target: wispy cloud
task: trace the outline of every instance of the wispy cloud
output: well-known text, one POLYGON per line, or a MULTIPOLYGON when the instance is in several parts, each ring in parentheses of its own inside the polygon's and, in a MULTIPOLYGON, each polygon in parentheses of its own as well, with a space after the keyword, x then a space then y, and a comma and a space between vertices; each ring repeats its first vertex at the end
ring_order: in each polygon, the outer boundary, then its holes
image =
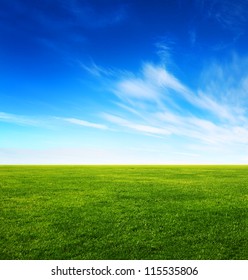
POLYGON ((235 1, 229 0, 193 0, 196 11, 189 21, 190 25, 189 30, 189 39, 191 43, 191 47, 205 48, 206 44, 202 44, 203 38, 207 38, 208 49, 214 51, 217 55, 221 52, 236 49, 238 41, 242 41, 245 37, 247 32, 248 14, 248 2, 245 0, 239 0, 235 1), (215 32, 209 32, 210 26, 214 26, 215 32), (215 35, 219 32, 219 37, 215 35))
POLYGON ((164 67, 159 66, 155 66, 151 64, 145 64, 143 71, 144 75, 144 78, 157 86, 160 87, 175 91, 175 92, 179 92, 182 94, 188 94, 188 90, 186 86, 182 84, 179 80, 164 67))
POLYGON ((236 33, 239 32, 243 32, 247 21, 248 11, 247 13, 248 4, 246 0, 235 0, 237 1, 228 0, 224 1, 219 0, 215 1, 209 1, 208 6, 208 10, 209 16, 213 18, 219 22, 223 27, 236 33))
POLYGON ((63 118, 61 119, 69 123, 81 126, 94 128, 98 129, 102 129, 104 130, 109 128, 106 125, 90 122, 84 120, 73 118, 63 118))
POLYGON ((119 24, 127 18, 127 6, 119 3, 112 3, 107 9, 103 6, 101 10, 95 8, 95 6, 89 2, 75 1, 59 1, 66 11, 70 13, 71 16, 74 21, 74 23, 91 28, 104 28, 113 25, 119 24))
POLYGON ((167 71, 167 69, 161 66, 156 66, 147 62, 143 67, 141 72, 137 75, 131 75, 120 78, 120 80, 116 82, 115 87, 114 93, 120 98, 132 102, 133 98, 135 100, 147 101, 159 103, 161 99, 168 99, 172 92, 183 94, 181 95, 188 96, 190 91, 173 75, 167 71))
POLYGON ((166 139, 173 137, 177 137, 182 140, 191 141, 205 145, 215 147, 222 145, 244 145, 248 144, 248 117, 246 113, 247 105, 245 97, 245 91, 248 87, 248 72, 243 66, 246 65, 246 59, 235 56, 225 65, 216 63, 209 66, 208 70, 203 71, 202 75, 199 81, 198 89, 192 90, 163 65, 149 63, 145 63, 138 74, 126 75, 121 75, 118 79, 114 79, 111 84, 112 92, 120 101, 115 103, 120 108, 119 113, 115 113, 109 112, 102 114, 104 121, 108 121, 110 126, 113 125, 121 130, 127 131, 129 130, 148 135, 160 136, 166 139), (232 103, 234 97, 237 101, 232 103))
POLYGON ((15 114, 11 114, 4 112, 0 112, 0 122, 13 123, 13 124, 22 125, 34 126, 38 126, 42 123, 36 118, 35 118, 19 115, 15 114))
POLYGON ((222 3, 220 13, 215 15, 217 20, 221 22, 220 23, 229 28, 237 28, 247 22, 247 1, 246 1, 240 0, 242 1, 227 1, 224 3, 222 3))
POLYGON ((113 68, 109 68, 98 66, 92 59, 90 63, 86 64, 79 60, 77 60, 77 64, 85 71, 94 76, 98 78, 102 77, 109 78, 115 78, 119 77, 123 75, 129 75, 131 74, 127 71, 119 69, 113 68))
POLYGON ((167 37, 161 37, 155 44, 155 46, 157 50, 156 52, 162 63, 167 64, 173 63, 172 62, 172 53, 173 47, 175 43, 172 39, 170 39, 167 37))
POLYGON ((30 31, 30 40, 44 48, 48 48, 70 62, 74 60, 79 56, 78 51, 79 48, 83 49, 90 39, 83 30, 103 30, 112 26, 118 25, 125 21, 128 17, 128 6, 119 2, 108 4, 107 3, 97 4, 90 1, 80 1, 76 0, 68 1, 61 0, 51 1, 44 0, 41 5, 31 1, 24 1, 15 0, 11 1, 5 1, 4 6, 4 29, 8 28, 13 30, 17 30, 16 23, 11 19, 15 19, 25 18, 18 23, 25 37, 30 31), (102 7, 100 10, 98 6, 102 7))
POLYGON ((88 72, 92 75, 97 77, 101 77, 103 75, 108 76, 112 76, 114 72, 114 71, 110 69, 106 69, 97 65, 93 62, 92 61, 91 65, 87 65, 80 62, 79 61, 80 66, 86 71, 88 72))
POLYGON ((167 135, 171 134, 170 131, 165 129, 148 125, 138 123, 134 123, 132 122, 117 116, 109 114, 103 114, 104 119, 105 119, 110 122, 118 125, 124 127, 129 128, 132 130, 140 132, 147 134, 156 135, 167 135))
POLYGON ((80 126, 86 127, 90 127, 92 128, 105 130, 109 128, 105 125, 87 121, 75 118, 67 118, 52 116, 48 117, 48 116, 39 117, 35 116, 26 116, 14 114, 4 113, 6 112, 0 112, 0 122, 10 123, 12 124, 24 126, 39 127, 48 128, 63 127, 64 123, 68 123, 80 126))
POLYGON ((197 36, 196 30, 191 28, 189 31, 189 36, 191 45, 194 46, 196 42, 197 36))
POLYGON ((91 58, 91 60, 89 63, 85 63, 79 60, 76 60, 76 63, 85 71, 91 75, 96 77, 97 78, 102 78, 117 79, 122 76, 132 76, 133 74, 128 71, 120 69, 109 67, 108 68, 97 65, 91 58))

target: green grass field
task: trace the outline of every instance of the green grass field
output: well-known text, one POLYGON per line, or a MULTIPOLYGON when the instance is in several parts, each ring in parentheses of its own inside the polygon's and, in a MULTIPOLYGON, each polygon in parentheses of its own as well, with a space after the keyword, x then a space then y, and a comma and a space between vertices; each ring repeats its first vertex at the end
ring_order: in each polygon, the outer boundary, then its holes
POLYGON ((248 259, 248 166, 0 166, 0 259, 11 259, 111 259, 172 259, 182 260, 191 259, 248 259))

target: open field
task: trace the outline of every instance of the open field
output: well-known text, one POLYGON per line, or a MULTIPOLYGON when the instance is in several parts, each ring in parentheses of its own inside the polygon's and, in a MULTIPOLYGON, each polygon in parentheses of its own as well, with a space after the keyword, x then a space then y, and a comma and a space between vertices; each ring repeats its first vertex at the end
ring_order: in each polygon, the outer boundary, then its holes
POLYGON ((248 166, 0 166, 0 259, 7 259, 193 259, 248 259, 248 166))

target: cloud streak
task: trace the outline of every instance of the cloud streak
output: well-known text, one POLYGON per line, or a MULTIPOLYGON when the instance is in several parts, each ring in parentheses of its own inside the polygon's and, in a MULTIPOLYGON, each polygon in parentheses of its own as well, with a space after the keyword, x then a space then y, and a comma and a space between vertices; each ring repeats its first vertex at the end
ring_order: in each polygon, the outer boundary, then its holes
POLYGON ((11 114, 4 112, 0 112, 0 122, 12 123, 12 124, 32 126, 38 126, 42 123, 36 118, 33 118, 25 116, 15 114, 11 114))
POLYGON ((0 112, 0 122, 9 123, 20 126, 42 127, 46 128, 50 128, 50 129, 58 126, 63 127, 65 123, 71 124, 83 127, 88 127, 96 129, 107 130, 108 128, 106 125, 87 121, 85 120, 74 118, 65 118, 53 116, 51 117, 43 117, 38 118, 35 116, 26 116, 14 114, 4 113, 6 112, 0 112))
POLYGON ((223 1, 217 0, 219 1, 214 1, 212 7, 210 11, 210 15, 214 18, 225 28, 231 30, 235 32, 239 31, 243 31, 244 27, 247 22, 247 17, 248 15, 247 10, 248 6, 247 1, 241 0, 233 1, 229 0, 223 1))
MULTIPOLYGON (((175 74, 163 65, 151 63, 144 63, 139 73, 130 73, 118 71, 112 75, 106 75, 105 69, 95 65, 96 69, 102 69, 96 74, 91 74, 99 80, 107 81, 111 95, 106 95, 112 98, 114 107, 103 112, 97 112, 97 118, 103 120, 98 122, 72 117, 51 117, 37 118, 0 112, 0 122, 10 123, 23 126, 58 126, 62 128, 66 125, 73 125, 77 129, 84 131, 84 127, 104 131, 114 131, 128 135, 142 135, 146 137, 155 137, 165 142, 167 146, 163 153, 169 163, 185 163, 187 157, 196 162, 202 162, 202 156, 205 163, 210 162, 217 154, 219 158, 211 162, 223 163, 226 161, 245 162, 248 142, 248 118, 247 113, 248 103, 246 99, 246 94, 248 87, 248 72, 246 68, 248 59, 234 56, 229 64, 221 64, 213 63, 207 70, 203 71, 199 81, 199 86, 194 90, 185 85, 175 74), (183 156, 185 161, 179 161, 183 156), (226 157, 220 158, 225 153, 226 157)), ((101 154, 113 157, 108 163, 117 163, 122 161, 113 156, 114 150, 98 149, 91 149, 95 156, 91 163, 97 163, 97 155, 101 154)), ((137 156, 133 162, 140 163, 145 163, 145 157, 150 157, 150 162, 163 163, 161 158, 155 161, 151 156, 151 147, 144 149, 144 157, 141 161, 141 151, 137 152, 137 156)), ((75 150, 62 150, 61 152, 68 162, 84 163, 76 156, 75 150)), ((21 158, 24 152, 19 150, 12 155, 10 150, 6 149, 1 151, 5 159, 9 156, 21 158)), ((42 152, 34 150, 28 151, 31 159, 34 155, 38 155, 40 162, 49 162, 49 157, 42 159, 42 152)), ((90 155, 85 149, 81 149, 80 153, 89 159, 90 155)), ((56 162, 58 150, 53 150, 53 157, 56 162)), ((128 150, 130 160, 132 157, 132 151, 128 150)))
POLYGON ((104 119, 105 119, 110 122, 118 125, 124 127, 129 128, 134 131, 140 132, 150 135, 148 134, 155 135, 167 135, 171 134, 169 130, 164 129, 157 127, 147 125, 136 123, 134 123, 125 119, 109 114, 103 114, 104 119))
POLYGON ((62 118, 62 120, 64 120, 66 122, 77 125, 85 127, 89 127, 99 129, 105 130, 109 128, 106 125, 90 122, 84 120, 73 118, 62 118))
POLYGON ((139 73, 120 77, 112 81, 111 88, 115 89, 111 92, 120 100, 116 104, 120 107, 119 113, 112 113, 110 112, 102 114, 104 121, 108 122, 116 128, 128 130, 138 133, 149 135, 160 136, 166 139, 173 137, 184 139, 210 146, 227 145, 248 145, 248 118, 246 114, 247 105, 245 99, 245 92, 248 87, 248 71, 243 72, 239 69, 241 64, 243 70, 246 59, 235 56, 226 65, 222 64, 217 65, 216 63, 203 72, 197 89, 193 90, 189 88, 179 79, 163 65, 158 65, 150 63, 145 63, 139 73), (236 98, 236 103, 232 102, 233 98, 236 98), (232 76, 234 81, 229 80, 232 76), (228 65, 232 65, 231 69, 228 65))

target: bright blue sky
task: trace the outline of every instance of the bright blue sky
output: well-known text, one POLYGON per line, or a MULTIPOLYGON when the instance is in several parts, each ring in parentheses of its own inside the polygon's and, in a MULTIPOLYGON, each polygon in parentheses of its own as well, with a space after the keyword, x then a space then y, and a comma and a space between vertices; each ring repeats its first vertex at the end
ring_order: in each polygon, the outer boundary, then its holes
POLYGON ((0 163, 74 163, 78 164, 111 163, 157 164, 178 163, 248 163, 248 17, 248 2, 244 0, 100 0, 0 0, 0 163))

